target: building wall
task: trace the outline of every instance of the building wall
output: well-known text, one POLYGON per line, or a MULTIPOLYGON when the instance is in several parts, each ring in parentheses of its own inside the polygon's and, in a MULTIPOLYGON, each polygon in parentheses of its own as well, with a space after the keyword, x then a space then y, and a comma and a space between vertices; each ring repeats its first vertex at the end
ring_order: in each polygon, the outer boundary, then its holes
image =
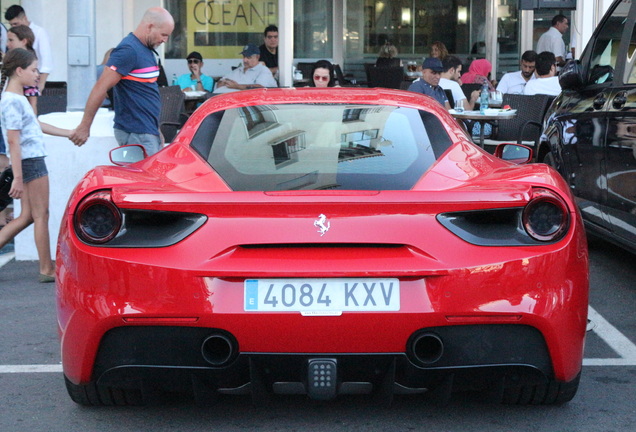
MULTIPOLYGON (((118 44, 123 37, 134 29, 146 9, 153 6, 158 6, 162 4, 162 0, 94 0, 96 4, 96 25, 95 58, 96 65, 101 63, 105 51, 118 44)), ((55 68, 49 77, 50 81, 67 81, 67 0, 22 0, 21 4, 25 9, 30 20, 43 27, 48 31, 51 41, 54 56, 55 68)), ((577 54, 579 54, 591 36, 597 23, 612 3, 612 0, 579 0, 576 15, 580 30, 577 41, 577 54)), ((231 59, 209 59, 206 63, 206 71, 213 75, 223 75, 239 62, 238 55, 231 59)), ((174 73, 179 74, 187 72, 187 66, 183 60, 168 60, 163 63, 169 78, 174 73)))
MULTIPOLYGON (((106 51, 110 48, 116 46, 127 33, 132 32, 143 14, 149 7, 161 5, 161 0, 94 0, 96 12, 95 23, 96 27, 95 50, 95 64, 100 64, 106 51)), ((67 63, 67 46, 68 17, 67 0, 22 0, 21 4, 30 20, 46 29, 50 37, 55 67, 48 79, 52 81, 67 81, 68 72, 67 63)))

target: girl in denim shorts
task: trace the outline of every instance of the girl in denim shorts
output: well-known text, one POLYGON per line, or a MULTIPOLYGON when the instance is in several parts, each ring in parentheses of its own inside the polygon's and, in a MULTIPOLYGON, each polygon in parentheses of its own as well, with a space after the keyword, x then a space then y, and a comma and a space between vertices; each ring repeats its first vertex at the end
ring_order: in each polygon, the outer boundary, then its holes
POLYGON ((14 176, 9 194, 12 198, 21 200, 21 214, 3 227, 0 231, 0 248, 2 247, 28 226, 34 223, 34 236, 39 258, 40 274, 38 279, 42 282, 55 282, 55 269, 51 258, 48 225, 49 186, 47 169, 44 161, 45 151, 43 133, 65 137, 69 137, 72 131, 55 127, 44 123, 39 123, 31 106, 24 95, 24 86, 36 86, 39 75, 36 55, 20 47, 9 51, 4 58, 0 88, 4 88, 7 79, 8 83, 1 97, 0 104, 2 134, 8 149, 14 176))

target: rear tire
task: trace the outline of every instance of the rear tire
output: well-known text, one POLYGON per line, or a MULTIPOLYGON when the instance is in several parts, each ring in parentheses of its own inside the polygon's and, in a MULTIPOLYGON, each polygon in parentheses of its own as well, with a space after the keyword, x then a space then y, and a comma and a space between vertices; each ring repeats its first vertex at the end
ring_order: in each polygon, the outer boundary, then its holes
POLYGON ((551 152, 548 152, 543 159, 543 161, 542 162, 556 169, 557 169, 556 162, 554 157, 551 152))
POLYGON ((86 406, 130 406, 143 404, 143 399, 140 390, 116 388, 112 387, 99 386, 93 381, 86 384, 75 385, 65 376, 65 384, 70 397, 75 403, 86 406))
POLYGON ((560 405, 569 402, 574 397, 577 392, 580 380, 580 372, 575 379, 569 382, 560 382, 553 380, 548 380, 542 384, 520 386, 505 388, 502 401, 505 404, 529 405, 560 405))

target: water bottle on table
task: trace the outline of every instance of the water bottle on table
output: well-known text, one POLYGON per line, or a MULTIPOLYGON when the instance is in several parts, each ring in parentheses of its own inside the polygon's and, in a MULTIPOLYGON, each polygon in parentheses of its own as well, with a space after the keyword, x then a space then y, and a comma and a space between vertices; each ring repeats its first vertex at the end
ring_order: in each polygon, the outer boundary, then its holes
POLYGON ((487 110, 489 105, 489 89, 488 84, 486 80, 484 80, 481 91, 479 100, 480 106, 480 112, 481 114, 485 114, 485 110, 487 110))

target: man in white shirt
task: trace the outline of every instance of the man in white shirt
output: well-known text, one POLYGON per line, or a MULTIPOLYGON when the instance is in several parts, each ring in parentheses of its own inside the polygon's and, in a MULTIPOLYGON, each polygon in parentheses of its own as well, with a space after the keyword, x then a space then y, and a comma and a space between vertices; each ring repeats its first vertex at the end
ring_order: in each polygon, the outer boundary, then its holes
POLYGON ((536 70, 537 78, 527 83, 524 89, 524 94, 527 95, 543 94, 557 96, 561 91, 561 87, 558 80, 558 76, 556 76, 556 59, 553 53, 545 51, 538 54, 536 60, 536 70))
POLYGON ((479 91, 476 90, 472 92, 470 100, 466 99, 465 95, 459 84, 463 65, 460 59, 454 56, 448 55, 442 61, 443 70, 441 73, 441 77, 438 85, 445 90, 450 90, 453 96, 453 100, 455 104, 459 102, 462 103, 465 110, 472 110, 476 101, 479 96, 479 91))
POLYGON ((257 45, 251 44, 247 44, 240 54, 244 57, 242 65, 231 72, 220 80, 214 91, 216 93, 222 93, 248 89, 268 87, 278 87, 277 83, 274 78, 269 68, 259 63, 260 59, 260 51, 257 45))
POLYGON ((498 84, 496 89, 502 93, 507 94, 523 94, 527 82, 531 80, 535 79, 535 65, 537 54, 535 51, 530 50, 523 53, 520 64, 521 64, 521 70, 504 74, 498 84))
POLYGON ((0 23, 0 53, 1 51, 3 55, 4 54, 6 53, 7 41, 7 30, 4 24, 0 23))
POLYGON ((565 64, 566 54, 566 50, 563 36, 569 27, 569 20, 563 15, 559 14, 552 18, 552 25, 549 30, 542 35, 538 40, 536 52, 540 53, 546 51, 552 52, 555 56, 557 60, 558 66, 562 66, 565 64))
POLYGON ((48 34, 45 29, 29 21, 23 8, 18 5, 12 5, 5 11, 5 18, 9 23, 13 27, 20 25, 24 25, 30 27, 35 37, 33 47, 38 59, 38 67, 40 76, 38 85, 40 92, 44 89, 48 75, 53 71, 53 58, 48 34))

